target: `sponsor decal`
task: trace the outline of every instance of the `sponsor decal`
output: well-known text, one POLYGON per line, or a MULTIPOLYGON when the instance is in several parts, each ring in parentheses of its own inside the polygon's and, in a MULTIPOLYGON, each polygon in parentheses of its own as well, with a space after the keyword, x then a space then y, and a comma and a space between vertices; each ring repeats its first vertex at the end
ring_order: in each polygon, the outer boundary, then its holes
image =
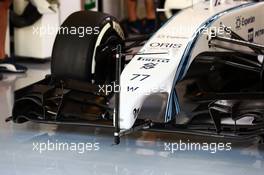
POLYGON ((255 37, 259 37, 263 35, 264 35, 264 29, 260 29, 255 32, 255 37))
POLYGON ((238 30, 242 28, 242 27, 246 27, 246 26, 255 22, 255 18, 256 17, 252 16, 246 18, 246 17, 239 16, 237 17, 236 18, 236 23, 235 21, 236 27, 237 31, 238 30))
POLYGON ((140 111, 140 109, 138 108, 134 108, 133 113, 135 119, 138 115, 140 111))
POLYGON ((249 30, 248 28, 248 41, 250 42, 254 42, 254 28, 250 28, 249 30))
POLYGON ((156 58, 144 57, 140 57, 136 60, 140 61, 149 62, 153 62, 156 63, 154 62, 159 63, 169 63, 170 59, 160 58, 156 58))
POLYGON ((155 68, 155 66, 159 63, 154 64, 156 63, 148 63, 144 64, 141 68, 142 69, 151 69, 155 68))
POLYGON ((157 38, 162 39, 188 39, 188 37, 179 36, 167 35, 163 34, 159 34, 158 36, 157 34, 157 38))
POLYGON ((139 87, 132 87, 128 86, 127 89, 128 92, 132 92, 136 91, 139 87))
POLYGON ((178 49, 181 48, 182 44, 176 43, 167 43, 153 42, 152 44, 151 42, 149 46, 153 48, 174 48, 178 49))

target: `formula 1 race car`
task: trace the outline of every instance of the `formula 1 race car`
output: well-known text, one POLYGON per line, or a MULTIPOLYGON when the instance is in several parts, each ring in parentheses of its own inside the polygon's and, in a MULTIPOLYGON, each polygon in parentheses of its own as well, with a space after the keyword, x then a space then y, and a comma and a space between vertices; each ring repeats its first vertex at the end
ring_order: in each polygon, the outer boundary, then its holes
POLYGON ((19 124, 28 121, 44 123, 82 125, 114 128, 115 143, 119 143, 119 136, 138 130, 180 133, 244 140, 255 137, 263 138, 264 132, 264 36, 264 2, 238 1, 217 1, 213 4, 208 1, 201 1, 178 12, 153 35, 131 38, 126 38, 122 28, 114 17, 103 13, 87 11, 76 12, 69 16, 61 27, 54 44, 51 65, 51 75, 47 75, 45 79, 17 91, 12 117, 7 119, 19 124), (67 33, 68 30, 88 29, 94 32, 81 36, 73 32, 67 33), (134 47, 144 46, 136 53, 134 47), (133 57, 130 61, 127 56, 133 57))

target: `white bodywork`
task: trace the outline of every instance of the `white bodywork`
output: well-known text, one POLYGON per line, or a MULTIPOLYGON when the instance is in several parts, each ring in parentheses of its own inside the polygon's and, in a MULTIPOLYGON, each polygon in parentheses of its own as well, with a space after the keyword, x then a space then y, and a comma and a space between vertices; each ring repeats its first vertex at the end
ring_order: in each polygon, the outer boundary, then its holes
POLYGON ((198 3, 204 1, 202 0, 166 0, 164 5, 165 13, 168 18, 172 16, 173 14, 172 15, 172 10, 173 10, 177 9, 175 10, 184 9, 190 7, 197 4, 198 3))
POLYGON ((120 106, 120 118, 119 125, 122 130, 126 130, 131 128, 137 118, 143 103, 146 98, 151 94, 164 92, 168 94, 167 109, 163 120, 166 122, 176 116, 170 110, 175 107, 177 114, 180 110, 177 100, 173 102, 173 93, 176 83, 182 79, 195 57, 201 53, 207 51, 221 51, 214 48, 209 48, 208 41, 211 38, 204 32, 197 32, 201 27, 205 27, 205 31, 209 28, 218 29, 221 23, 230 28, 242 37, 247 40, 250 35, 249 30, 253 28, 253 39, 255 43, 263 44, 264 38, 264 23, 263 19, 264 13, 264 3, 249 3, 237 1, 232 3, 226 2, 216 7, 210 8, 210 2, 206 1, 197 4, 190 8, 185 9, 175 16, 160 29, 154 35, 144 46, 139 53, 161 53, 163 54, 141 55, 135 56, 122 72, 121 79, 120 106))

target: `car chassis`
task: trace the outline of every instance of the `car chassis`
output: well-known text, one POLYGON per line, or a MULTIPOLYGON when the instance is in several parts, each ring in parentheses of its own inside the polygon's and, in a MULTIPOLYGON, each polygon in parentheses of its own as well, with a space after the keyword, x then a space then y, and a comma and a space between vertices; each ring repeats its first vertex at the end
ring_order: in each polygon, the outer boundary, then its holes
MULTIPOLYGON (((138 130, 187 134, 245 141, 249 139, 259 137, 263 139, 264 131, 264 93, 263 88, 264 62, 260 63, 256 61, 253 62, 247 58, 259 59, 263 57, 264 46, 247 41, 235 32, 231 30, 230 37, 220 35, 217 33, 209 38, 208 44, 210 48, 216 48, 223 49, 227 52, 208 52, 201 57, 200 62, 207 61, 202 57, 215 57, 214 61, 221 65, 230 66, 240 70, 253 72, 259 75, 260 79, 257 83, 258 88, 248 92, 208 92, 200 91, 191 96, 198 105, 192 112, 193 117, 187 122, 179 122, 177 117, 167 122, 156 120, 152 121, 151 118, 137 118, 131 129, 122 129, 120 126, 120 91, 109 94, 101 91, 99 86, 91 82, 85 82, 74 79, 58 77, 54 74, 48 75, 42 80, 27 87, 21 89, 15 92, 15 103, 12 116, 5 120, 17 123, 22 123, 28 121, 51 124, 62 124, 112 128, 116 144, 120 143, 120 137, 138 130), (253 116, 254 120, 252 124, 242 125, 235 122, 246 116, 253 116), (245 47, 253 52, 238 50, 233 47, 227 47, 226 43, 233 45, 245 47), (226 124, 221 121, 226 118, 231 118, 234 123, 230 124, 226 124), (206 120, 193 120, 197 116, 203 116, 207 118, 206 120), (236 58, 235 62, 229 57, 236 58)), ((130 51, 131 48, 141 46, 150 36, 125 39, 126 46, 118 44, 106 43, 97 48, 96 52, 103 54, 111 54, 115 61, 115 81, 111 82, 120 87, 120 78, 124 62, 127 56, 148 55, 148 56, 166 54, 161 52, 153 53, 155 52, 134 53, 130 51)), ((176 85, 172 90, 176 92, 176 85)), ((226 32, 227 27, 222 26, 226 32)), ((133 112, 138 113, 138 111, 133 112)))

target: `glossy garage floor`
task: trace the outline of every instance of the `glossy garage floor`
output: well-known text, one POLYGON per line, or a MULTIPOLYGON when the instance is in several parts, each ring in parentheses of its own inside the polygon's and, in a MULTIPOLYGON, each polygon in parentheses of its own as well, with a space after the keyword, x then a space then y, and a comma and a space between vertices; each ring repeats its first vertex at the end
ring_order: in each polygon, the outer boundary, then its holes
POLYGON ((26 64, 30 68, 27 74, 23 75, 5 75, 5 80, 0 82, 0 175, 109 175, 174 175, 178 174, 182 175, 186 174, 197 175, 215 174, 220 175, 227 174, 238 175, 263 175, 264 169, 264 146, 259 145, 254 141, 247 143, 232 143, 232 151, 219 151, 213 154, 208 151, 179 151, 172 152, 165 149, 164 143, 179 143, 181 139, 190 142, 215 142, 211 140, 183 135, 175 135, 155 133, 139 132, 122 138, 121 144, 113 146, 112 132, 108 129, 92 128, 73 126, 60 126, 41 124, 37 124, 28 122, 20 125, 11 123, 5 123, 5 118, 11 115, 13 100, 13 91, 43 78, 45 74, 49 73, 49 63, 43 64, 26 64), (38 143, 49 143, 59 143, 74 144, 83 143, 98 144, 96 148, 82 153, 72 150, 62 150, 38 151, 33 147, 38 143))

